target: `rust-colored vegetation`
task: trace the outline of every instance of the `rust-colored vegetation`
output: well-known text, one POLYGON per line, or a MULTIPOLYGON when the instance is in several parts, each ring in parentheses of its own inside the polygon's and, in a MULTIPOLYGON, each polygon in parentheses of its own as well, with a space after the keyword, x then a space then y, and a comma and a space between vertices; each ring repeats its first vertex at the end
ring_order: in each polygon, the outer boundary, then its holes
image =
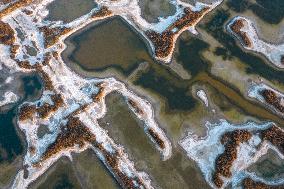
POLYGON ((284 131, 278 127, 274 125, 269 128, 265 130, 262 131, 261 135, 263 140, 267 140, 268 141, 272 144, 276 146, 279 150, 280 152, 284 154, 284 131))
MULTIPOLYGON (((0 11, 0 18, 1 18, 7 15, 13 11, 17 9, 27 5, 33 2, 33 0, 19 0, 15 2, 8 5, 7 7, 0 11)), ((11 0, 5 0, 4 1, 8 2, 11 0)))
POLYGON ((137 114, 143 115, 144 113, 142 109, 138 106, 136 102, 130 99, 128 99, 128 103, 132 106, 137 114))
POLYGON ((265 89, 261 91, 261 94, 264 98, 267 103, 271 105, 279 111, 283 113, 284 113, 284 107, 282 103, 281 105, 281 99, 284 100, 283 98, 278 96, 274 91, 267 89, 265 89))
POLYGON ((62 98, 61 94, 55 94, 51 96, 51 100, 53 101, 53 105, 46 103, 45 103, 41 106, 37 108, 37 112, 40 118, 44 119, 48 117, 52 112, 54 112, 64 105, 64 102, 62 98))
POLYGON ((213 181, 215 185, 219 188, 223 186, 223 182, 220 176, 226 177, 228 178, 232 176, 231 170, 230 170, 232 166, 234 161, 237 157, 237 148, 241 143, 246 142, 252 137, 252 135, 249 131, 243 130, 234 130, 236 131, 229 132, 224 134, 221 139, 221 143, 225 146, 225 151, 216 159, 215 166, 215 172, 213 175, 213 181))
POLYGON ((79 118, 74 117, 70 117, 66 125, 62 126, 61 125, 61 130, 56 139, 47 149, 45 153, 43 155, 41 159, 41 161, 43 161, 49 158, 63 150, 74 147, 77 145, 81 148, 87 143, 91 143, 91 142, 95 141, 95 137, 91 132, 79 119, 79 118))
POLYGON ((171 52, 173 50, 174 42, 174 36, 178 34, 179 32, 185 28, 195 25, 200 18, 209 10, 209 8, 205 8, 198 12, 199 11, 193 11, 189 8, 185 8, 184 11, 184 15, 169 26, 166 30, 161 33, 158 33, 154 31, 150 30, 146 31, 146 33, 147 37, 151 40, 155 48, 155 55, 160 58, 164 58, 168 56, 171 52))
POLYGON ((232 23, 230 27, 232 31, 240 37, 242 42, 245 46, 250 47, 252 46, 252 44, 249 38, 246 33, 246 32, 241 31, 241 27, 242 29, 244 26, 244 22, 247 22, 243 19, 238 19, 233 22, 235 23, 232 23))
POLYGON ((33 105, 26 104, 22 106, 19 111, 19 116, 18 114, 19 121, 24 121, 32 118, 32 117, 36 112, 36 107, 37 106, 33 105))
POLYGON ((163 149, 165 148, 165 143, 164 142, 156 132, 151 128, 149 128, 148 131, 150 135, 155 141, 159 146, 162 150, 163 149))
POLYGON ((72 30, 71 28, 61 27, 57 27, 51 28, 47 26, 42 26, 44 27, 39 28, 42 33, 43 33, 45 40, 44 44, 46 48, 47 48, 53 45, 58 42, 58 41, 61 36, 66 34, 72 30))
POLYGON ((52 57, 52 54, 49 52, 45 54, 43 60, 42 65, 49 65, 49 63, 52 57))
POLYGON ((177 30, 178 31, 174 33, 177 33, 181 30, 188 27, 195 25, 196 23, 209 9, 207 6, 206 8, 204 8, 200 11, 193 11, 189 8, 184 8, 184 15, 171 25, 169 27, 167 30, 172 30, 176 28, 177 30))
POLYGON ((284 185, 274 186, 270 185, 266 185, 265 183, 255 181, 250 178, 245 178, 243 181, 243 185, 244 189, 284 189, 284 185))
POLYGON ((8 45, 12 45, 15 41, 14 31, 9 24, 6 23, 2 21, 0 21, 0 44, 8 45))
POLYGON ((105 92, 103 87, 101 87, 98 92, 97 94, 93 94, 92 96, 93 102, 100 102, 104 96, 105 94, 105 92))
POLYGON ((54 88, 54 87, 50 78, 47 73, 42 70, 43 69, 38 69, 37 71, 39 72, 43 80, 45 90, 50 90, 51 92, 54 88))
MULTIPOLYGON (((61 126, 61 131, 58 135, 54 143, 51 144, 41 158, 41 162, 42 162, 53 156, 61 151, 66 149, 71 148, 77 145, 81 148, 87 143, 91 144, 98 149, 103 156, 104 156, 105 162, 109 169, 113 172, 120 183, 126 188, 140 188, 135 186, 134 181, 140 186, 145 188, 142 181, 137 177, 132 177, 130 178, 120 170, 119 165, 119 158, 121 157, 121 153, 117 151, 113 153, 106 150, 101 143, 96 142, 96 138, 94 134, 76 117, 70 117, 66 125, 61 126)), ((40 166, 40 163, 33 164, 35 167, 40 166)))
POLYGON ((11 51, 10 58, 14 59, 15 58, 17 53, 20 46, 18 45, 11 45, 10 50, 11 51))
POLYGON ((103 6, 102 6, 100 10, 96 12, 92 15, 92 18, 98 18, 108 16, 112 14, 112 12, 107 8, 109 7, 103 6))
POLYGON ((123 187, 124 188, 132 189, 137 188, 145 188, 144 184, 143 183, 139 178, 135 176, 130 178, 121 171, 119 167, 119 158, 121 157, 121 153, 116 151, 115 153, 110 153, 109 151, 105 150, 102 144, 96 142, 92 144, 96 147, 96 148, 100 150, 101 154, 103 155, 105 159, 105 163, 106 163, 108 167, 116 177, 118 181, 123 187), (135 181, 138 185, 139 186, 135 186, 134 183, 135 181))
POLYGON ((173 48, 174 42, 173 37, 174 39, 174 33, 171 31, 165 31, 161 33, 161 34, 154 31, 149 30, 145 32, 147 33, 146 34, 149 39, 153 44, 155 49, 155 55, 160 58, 164 58, 168 56, 172 50, 173 48))

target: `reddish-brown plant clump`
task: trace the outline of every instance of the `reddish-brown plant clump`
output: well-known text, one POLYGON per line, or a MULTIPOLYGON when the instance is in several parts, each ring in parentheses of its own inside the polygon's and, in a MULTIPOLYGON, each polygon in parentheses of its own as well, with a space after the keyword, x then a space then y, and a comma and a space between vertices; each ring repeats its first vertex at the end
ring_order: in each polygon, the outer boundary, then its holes
POLYGON ((243 181, 243 185, 244 189, 284 189, 284 185, 275 186, 271 185, 267 185, 264 183, 255 181, 250 178, 245 178, 243 181))
POLYGON ((281 99, 284 100, 283 98, 277 96, 277 95, 274 91, 267 89, 265 89, 261 91, 261 94, 264 98, 267 103, 270 104, 278 110, 283 113, 284 113, 284 107, 281 103, 281 99))
POLYGON ((265 130, 262 131, 261 135, 263 140, 267 140, 268 141, 272 144, 276 146, 279 150, 280 152, 284 154, 284 131, 278 127, 274 125, 269 128, 265 130))
POLYGON ((16 53, 17 53, 20 46, 18 45, 11 45, 10 50, 11 51, 10 58, 14 59, 16 57, 16 53))
POLYGON ((72 30, 71 28, 61 27, 59 27, 51 28, 47 26, 44 26, 40 28, 40 30, 43 34, 45 39, 45 43, 44 43, 46 48, 47 48, 53 45, 58 42, 58 41, 61 36, 66 34, 72 30))
POLYGON ((43 155, 41 161, 43 161, 49 158, 63 150, 74 147, 77 145, 81 148, 87 143, 91 143, 95 141, 95 137, 91 132, 79 119, 80 118, 72 117, 68 120, 67 124, 61 127, 61 130, 56 139, 47 149, 45 153, 43 155))
POLYGON ((49 63, 52 57, 50 52, 49 52, 45 54, 43 60, 42 65, 49 65, 49 63))
POLYGON ((27 70, 33 69, 33 65, 32 67, 28 61, 24 61, 16 60, 17 63, 20 68, 25 69, 29 69, 27 70))
POLYGON ((105 88, 101 87, 98 92, 98 93, 92 95, 92 98, 94 102, 100 102, 104 96, 105 92, 104 93, 104 89, 105 88))
POLYGON ((10 3, 14 0, 2 0, 1 3, 5 5, 6 4, 10 3))
POLYGON ((52 51, 52 55, 57 61, 59 58, 59 53, 56 51, 52 51))
POLYGON ((50 78, 47 73, 46 73, 42 70, 41 69, 37 69, 37 70, 40 74, 44 82, 44 86, 45 90, 49 90, 51 91, 55 88, 54 87, 50 78))
POLYGON ((155 54, 157 57, 164 58, 168 56, 172 50, 173 49, 173 45, 174 41, 173 42, 174 33, 171 31, 165 31, 162 33, 161 34, 150 30, 146 32, 147 37, 151 40, 155 48, 155 54))
POLYGON ((245 46, 250 47, 252 46, 252 44, 249 38, 246 33, 247 32, 240 31, 242 30, 240 29, 244 27, 244 23, 242 22, 247 22, 243 19, 238 19, 233 22, 235 23, 232 23, 230 27, 232 31, 236 34, 241 38, 242 42, 245 46))
POLYGON ((0 21, 0 43, 6 45, 11 45, 13 44, 15 40, 14 31, 10 26, 10 25, 2 21, 0 21))
POLYGON ((128 99, 128 103, 133 107, 136 113, 141 115, 144 114, 143 110, 141 109, 140 108, 135 101, 134 101, 130 99, 128 99))
MULTIPOLYGON (((14 3, 12 3, 2 10, 0 12, 0 18, 1 18, 7 15, 11 12, 17 9, 33 2, 33 0, 19 0, 15 1, 14 3)), ((6 1, 8 0, 4 0, 6 1)))
POLYGON ((221 139, 221 143, 226 146, 225 147, 225 151, 216 159, 215 166, 215 172, 213 175, 213 181, 216 186, 220 188, 223 184, 223 182, 220 176, 227 177, 227 178, 232 176, 231 170, 230 170, 232 166, 234 161, 237 157, 237 148, 241 143, 246 142, 252 137, 252 135, 249 131, 243 130, 234 130, 236 131, 229 132, 224 134, 221 139))
POLYGON ((164 149, 165 147, 165 143, 164 142, 155 131, 151 128, 149 128, 148 131, 150 135, 156 142, 159 146, 160 148, 164 149))
POLYGON ((19 121, 24 121, 28 119, 32 118, 33 114, 37 113, 36 112, 36 106, 34 105, 30 105, 26 104, 22 106, 19 111, 19 116, 18 114, 19 121))
POLYGON ((27 15, 30 15, 34 12, 32 11, 27 9, 23 9, 22 12, 23 12, 27 15))
POLYGON ((64 102, 62 98, 61 94, 55 94, 51 96, 52 102, 53 100, 53 105, 51 105, 47 103, 45 103, 41 106, 37 108, 37 111, 40 117, 40 118, 44 119, 50 115, 51 113, 57 111, 59 107, 63 106, 64 102))
POLYGON ((203 16, 205 12, 209 10, 209 8, 207 7, 205 8, 204 8, 200 11, 193 11, 189 8, 185 8, 184 11, 184 15, 171 25, 170 26, 167 30, 178 29, 177 31, 181 30, 187 27, 189 27, 195 25, 198 20, 203 16))
POLYGON ((92 18, 98 18, 108 16, 112 14, 112 12, 107 8, 109 7, 103 6, 102 6, 100 10, 96 12, 92 15, 92 18))
POLYGON ((107 166, 115 176, 120 184, 125 188, 133 189, 136 188, 145 188, 144 184, 143 183, 139 178, 135 176, 130 178, 120 170, 119 165, 119 159, 121 156, 122 155, 118 152, 110 153, 109 151, 105 150, 101 143, 94 142, 93 144, 101 153, 104 157, 105 158, 105 162, 107 166), (135 186, 135 181, 138 185, 139 186, 135 186))
POLYGON ((160 58, 164 58, 168 56, 172 52, 174 45, 174 35, 178 35, 176 34, 181 30, 190 26, 193 26, 209 9, 210 8, 205 8, 198 12, 199 11, 193 11, 189 8, 185 8, 184 11, 184 15, 172 24, 164 31, 162 33, 158 33, 154 31, 150 30, 146 31, 146 33, 145 33, 150 40, 153 44, 155 48, 155 55, 160 58))

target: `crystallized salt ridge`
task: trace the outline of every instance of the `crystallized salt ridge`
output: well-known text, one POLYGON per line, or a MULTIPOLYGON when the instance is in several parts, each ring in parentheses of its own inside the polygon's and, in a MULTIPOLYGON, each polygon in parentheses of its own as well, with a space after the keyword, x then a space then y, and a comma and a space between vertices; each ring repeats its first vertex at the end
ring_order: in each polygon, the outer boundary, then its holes
POLYGON ((196 94, 197 94, 197 95, 202 101, 204 103, 207 108, 209 104, 208 103, 208 99, 206 94, 204 90, 198 90, 196 94))
POLYGON ((262 95, 259 93, 265 89, 271 90, 272 91, 276 93, 277 95, 278 96, 282 98, 282 103, 284 104, 283 98, 284 100, 284 94, 281 92, 274 89, 268 85, 262 82, 252 82, 248 89, 248 97, 253 98, 260 102, 264 105, 270 108, 274 111, 278 113, 279 115, 284 116, 284 114, 276 109, 275 107, 268 103, 266 101, 262 95))
POLYGON ((17 102, 19 98, 16 94, 11 91, 6 91, 2 97, 4 99, 0 101, 0 107, 5 105, 17 102))
POLYGON ((284 56, 284 44, 277 45, 268 43, 260 39, 258 35, 253 22, 249 19, 242 16, 236 16, 231 20, 227 26, 227 30, 233 35, 235 35, 239 40, 239 36, 232 31, 230 27, 236 20, 245 20, 243 29, 241 27, 241 31, 245 32, 246 34, 249 38, 252 44, 252 46, 251 47, 245 46, 243 43, 242 45, 245 49, 257 52, 262 54, 275 66, 279 68, 284 68, 284 64, 281 63, 281 56, 284 56))
MULTIPOLYGON (((267 153, 267 150, 270 149, 276 151, 280 158, 284 159, 283 155, 272 145, 266 141, 262 142, 257 133, 255 133, 270 127, 273 123, 270 122, 259 124, 252 122, 248 122, 241 125, 235 125, 230 123, 225 120, 220 120, 220 123, 212 124, 208 122, 204 125, 207 127, 207 135, 204 137, 200 137, 192 133, 188 133, 188 135, 179 142, 180 146, 186 151, 188 157, 196 161, 202 172, 204 176, 206 181, 210 184, 211 187, 216 188, 216 187, 212 181, 212 176, 215 170, 215 162, 217 157, 225 151, 224 147, 220 141, 221 136, 225 133, 233 131, 237 129, 244 129, 250 131, 254 133, 251 139, 247 142, 240 145, 237 149, 238 152, 237 159, 235 160, 231 169, 232 177, 224 179, 223 189, 230 183, 236 187, 243 179, 252 174, 248 172, 245 169, 254 163, 262 156, 267 153)), ((263 181, 269 184, 270 182, 263 181)))

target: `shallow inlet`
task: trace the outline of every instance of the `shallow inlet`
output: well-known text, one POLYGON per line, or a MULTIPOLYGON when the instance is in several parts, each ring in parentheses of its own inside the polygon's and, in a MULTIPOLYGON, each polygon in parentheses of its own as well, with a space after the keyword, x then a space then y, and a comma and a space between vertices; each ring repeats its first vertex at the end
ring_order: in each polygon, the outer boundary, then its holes
POLYGON ((87 71, 101 71, 111 67, 115 68, 127 75, 137 67, 139 63, 146 61, 151 62, 152 59, 145 44, 137 32, 132 29, 121 17, 114 17, 101 22, 96 22, 77 32, 66 39, 68 45, 67 49, 63 52, 63 56, 66 61, 74 62, 87 71))
POLYGON ((79 17, 91 11, 91 9, 95 8, 98 5, 92 0, 86 0, 82 1, 74 0, 55 0, 47 6, 48 11, 49 9, 49 13, 48 15, 45 19, 47 20, 54 21, 62 20, 64 22, 70 22, 79 17))
POLYGON ((22 77, 21 81, 23 86, 23 97, 20 101, 13 105, 10 110, 3 112, 2 112, 0 107, 0 134, 1 132, 0 139, 0 164, 4 161, 12 162, 17 156, 22 154, 23 152, 23 145, 18 135, 16 128, 16 120, 17 110, 19 105, 27 100, 31 100, 32 101, 38 98, 41 90, 42 86, 39 80, 39 77, 35 75, 30 75, 32 76, 26 76, 22 77))
POLYGON ((171 4, 169 1, 161 0, 154 0, 156 1, 150 0, 140 0, 138 3, 141 9, 142 17, 146 20, 151 23, 160 21, 157 19, 160 17, 164 17, 164 18, 175 14, 176 10, 175 5, 171 4))

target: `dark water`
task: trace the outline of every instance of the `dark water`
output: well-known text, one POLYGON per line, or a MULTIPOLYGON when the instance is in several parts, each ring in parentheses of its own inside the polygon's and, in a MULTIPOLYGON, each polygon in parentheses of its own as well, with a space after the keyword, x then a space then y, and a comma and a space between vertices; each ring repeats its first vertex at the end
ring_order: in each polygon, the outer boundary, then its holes
POLYGON ((168 106, 171 111, 180 110, 185 111, 192 110, 195 106, 196 100, 191 96, 190 89, 187 83, 179 77, 174 75, 170 71, 166 69, 161 67, 157 68, 157 65, 151 65, 147 72, 142 73, 138 79, 134 82, 135 85, 139 85, 154 92, 159 94, 162 98, 165 98, 168 106), (167 72, 165 74, 161 74, 161 71, 167 72))
POLYGON ((252 10, 255 15, 256 15, 263 20, 271 24, 277 24, 281 22, 284 17, 284 1, 282 0, 256 0, 256 2, 252 2, 249 0, 230 0, 226 3, 230 8, 237 12, 243 12, 248 9, 252 10))
POLYGON ((277 70, 271 66, 266 63, 264 59, 258 56, 248 52, 246 52, 240 47, 232 36, 224 30, 225 25, 229 20, 230 15, 229 12, 223 9, 218 9, 212 17, 208 22, 201 26, 203 28, 208 32, 225 47, 230 55, 239 59, 241 63, 247 65, 246 72, 249 74, 257 74, 266 79, 271 81, 275 81, 280 83, 284 83, 284 75, 282 71, 277 70))
POLYGON ((196 38, 191 38, 188 40, 181 40, 180 39, 178 49, 179 47, 179 54, 177 55, 177 59, 183 66, 193 77, 197 75, 199 73, 206 71, 208 71, 209 65, 210 63, 202 57, 201 53, 205 50, 209 48, 210 45, 200 39, 196 38))
POLYGON ((27 100, 31 100, 32 101, 38 98, 39 93, 42 89, 42 85, 40 80, 38 76, 33 75, 31 76, 25 76, 21 79, 23 90, 23 96, 19 102, 14 105, 11 109, 6 112, 1 111, 1 107, 0 110, 0 145, 1 149, 0 154, 0 163, 4 161, 8 161, 10 162, 14 160, 17 156, 23 153, 23 144, 18 135, 16 128, 16 122, 15 117, 16 119, 18 105, 27 100))
POLYGON ((76 48, 70 52, 64 52, 69 60, 76 63, 81 66, 84 70, 91 71, 102 71, 110 67, 112 67, 127 75, 137 67, 139 63, 146 61, 153 61, 147 49, 146 45, 141 38, 133 29, 128 26, 126 22, 119 17, 115 17, 106 20, 102 22, 91 25, 85 29, 80 31, 69 37, 66 41, 71 42, 76 48))

